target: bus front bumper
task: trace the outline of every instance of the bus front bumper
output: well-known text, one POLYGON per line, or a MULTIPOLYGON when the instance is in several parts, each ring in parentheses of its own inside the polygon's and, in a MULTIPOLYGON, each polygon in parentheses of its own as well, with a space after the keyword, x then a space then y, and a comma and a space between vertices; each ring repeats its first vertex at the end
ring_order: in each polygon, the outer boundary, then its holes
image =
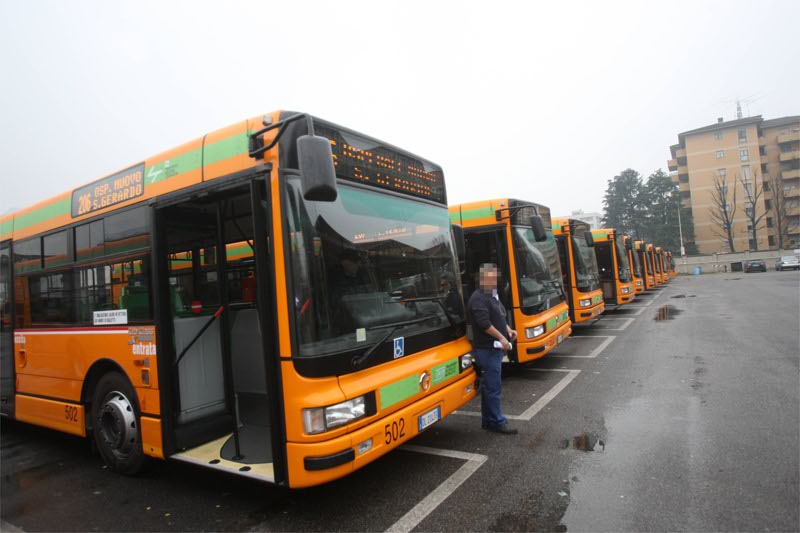
POLYGON ((605 304, 602 300, 600 303, 592 307, 575 309, 574 312, 575 317, 574 322, 579 323, 594 319, 601 315, 605 309, 605 304))
MULTIPOLYGON (((572 333, 571 322, 568 320, 554 330, 538 338, 529 340, 519 337, 516 346, 517 362, 522 363, 534 360, 542 357, 548 353, 566 339, 572 333)), ((524 329, 522 332, 524 336, 524 329)))
POLYGON ((286 443, 289 487, 296 488, 314 486, 342 477, 366 465, 419 434, 420 417, 439 408, 439 421, 475 397, 477 375, 470 369, 448 385, 393 413, 376 419, 371 423, 352 432, 330 440, 314 443, 286 443))

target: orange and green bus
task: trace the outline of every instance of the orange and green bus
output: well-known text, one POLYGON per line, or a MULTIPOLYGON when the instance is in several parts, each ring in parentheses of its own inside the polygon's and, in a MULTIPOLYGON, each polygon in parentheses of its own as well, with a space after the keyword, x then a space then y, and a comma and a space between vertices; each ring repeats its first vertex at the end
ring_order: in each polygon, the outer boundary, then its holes
POLYGON ((665 284, 670 280, 668 269, 664 260, 664 254, 662 249, 660 246, 656 246, 654 249, 655 258, 658 270, 661 274, 661 282, 665 284))
POLYGON ((634 286, 634 293, 637 294, 643 293, 645 289, 644 274, 644 268, 635 251, 634 241, 630 236, 624 235, 624 246, 627 252, 629 264, 631 268, 632 279, 634 286))
POLYGON ((651 254, 647 250, 647 244, 641 240, 636 240, 634 243, 634 252, 640 264, 642 271, 642 278, 645 290, 652 290, 655 286, 654 267, 651 254))
POLYGON ((635 299, 634 285, 626 246, 625 235, 613 228, 593 229, 594 249, 598 266, 602 291, 605 302, 612 305, 623 305, 629 303, 635 299))
POLYGON ((563 284, 567 293, 570 314, 570 318, 574 324, 593 319, 602 314, 605 308, 603 293, 600 287, 599 274, 593 248, 594 243, 589 224, 580 220, 565 218, 553 219, 552 226, 558 247, 563 284))
POLYGON ((677 273, 675 269, 675 263, 672 252, 668 251, 666 254, 666 258, 668 267, 668 271, 671 279, 677 277, 677 273))
POLYGON ((124 473, 137 473, 147 457, 183 461, 293 488, 315 485, 348 475, 418 434, 474 398, 476 381, 466 330, 459 266, 464 247, 449 219, 443 170, 432 162, 385 143, 306 114, 275 112, 218 130, 78 188, 0 218, 0 310, 2 314, 2 415, 93 439, 109 468, 124 473))
POLYGON ((654 276, 655 286, 659 286, 663 283, 659 261, 657 259, 656 248, 654 244, 648 243, 647 246, 647 253, 650 257, 654 267, 654 276))
POLYGON ((557 246, 551 227, 550 211, 547 207, 515 199, 495 199, 449 206, 451 222, 463 227, 466 251, 465 256, 464 295, 468 298, 478 286, 479 266, 487 262, 498 265, 498 299, 506 308, 509 325, 518 331, 518 338, 507 358, 512 362, 521 363, 543 357, 569 336, 572 331, 566 294, 563 285, 557 246))

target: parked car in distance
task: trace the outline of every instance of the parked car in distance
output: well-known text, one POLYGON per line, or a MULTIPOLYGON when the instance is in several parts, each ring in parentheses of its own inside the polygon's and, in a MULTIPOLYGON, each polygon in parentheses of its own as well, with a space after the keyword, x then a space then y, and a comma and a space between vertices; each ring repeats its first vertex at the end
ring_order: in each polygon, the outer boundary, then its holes
POLYGON ((755 272, 757 271, 766 272, 766 265, 765 261, 758 259, 751 259, 743 262, 743 270, 745 273, 750 272, 755 272))
POLYGON ((788 256, 783 256, 779 258, 776 262, 775 269, 779 271, 792 269, 796 270, 800 270, 800 259, 794 255, 788 256))

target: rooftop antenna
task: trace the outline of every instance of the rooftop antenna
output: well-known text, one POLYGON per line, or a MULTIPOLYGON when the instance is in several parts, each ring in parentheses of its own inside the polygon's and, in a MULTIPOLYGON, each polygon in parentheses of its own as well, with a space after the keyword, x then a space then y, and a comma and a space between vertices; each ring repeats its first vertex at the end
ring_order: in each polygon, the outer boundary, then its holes
POLYGON ((741 103, 740 99, 737 98, 736 102, 737 114, 737 119, 742 119, 743 117, 742 109, 741 107, 741 103))

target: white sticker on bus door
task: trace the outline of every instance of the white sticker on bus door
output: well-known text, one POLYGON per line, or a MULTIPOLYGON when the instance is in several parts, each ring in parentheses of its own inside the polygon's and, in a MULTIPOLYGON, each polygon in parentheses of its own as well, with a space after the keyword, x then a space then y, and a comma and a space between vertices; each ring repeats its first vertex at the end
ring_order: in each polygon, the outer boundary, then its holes
POLYGON ((121 310, 95 311, 93 313, 93 323, 95 326, 114 325, 124 325, 128 323, 127 309, 123 309, 121 310))

